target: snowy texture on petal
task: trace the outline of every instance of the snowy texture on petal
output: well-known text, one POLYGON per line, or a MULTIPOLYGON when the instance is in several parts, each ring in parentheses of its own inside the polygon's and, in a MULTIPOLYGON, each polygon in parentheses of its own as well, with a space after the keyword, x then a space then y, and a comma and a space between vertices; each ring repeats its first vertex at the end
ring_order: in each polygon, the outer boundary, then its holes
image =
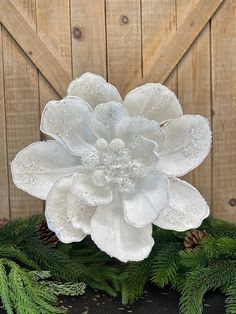
POLYGON ((137 159, 141 160, 144 165, 149 167, 150 166, 156 167, 155 166, 159 159, 158 151, 158 147, 157 143, 142 136, 138 135, 138 136, 133 138, 133 140, 129 143, 128 148, 130 148, 132 152, 132 155, 136 157, 137 159))
POLYGON ((41 131, 49 135, 64 145, 74 154, 81 155, 85 150, 89 149, 96 140, 89 126, 89 122, 92 115, 92 110, 88 104, 82 98, 76 97, 66 97, 59 101, 52 101, 47 104, 42 114, 41 123, 41 131))
POLYGON ((107 204, 111 202, 113 197, 112 191, 110 186, 109 185, 103 186, 97 186, 93 184, 92 179, 90 174, 83 173, 79 173, 73 176, 72 191, 72 192, 78 195, 79 199, 85 202, 85 204, 92 206, 94 206, 102 204, 107 204))
POLYGON ((99 205, 91 221, 91 236, 93 240, 100 249, 111 256, 116 258, 123 262, 134 261, 140 261, 146 258, 149 254, 154 244, 154 241, 152 237, 152 225, 150 224, 142 228, 137 228, 127 223, 123 216, 122 204, 121 200, 116 199, 111 203, 107 205, 99 205))
POLYGON ((128 116, 128 113, 121 103, 113 101, 103 104, 99 104, 95 109, 91 119, 90 124, 92 130, 95 135, 99 138, 99 137, 104 138, 110 141, 114 136, 114 129, 116 125, 123 117, 128 116))
POLYGON ((60 241, 66 243, 77 242, 83 240, 86 235, 80 228, 75 228, 71 222, 67 215, 68 207, 75 198, 71 199, 72 195, 71 192, 72 176, 62 178, 54 184, 52 188, 49 193, 48 197, 46 201, 46 207, 45 214, 47 222, 49 229, 56 233, 57 236, 60 241))
POLYGON ((72 174, 81 170, 80 162, 80 158, 69 153, 63 145, 53 140, 37 142, 30 145, 18 153, 11 164, 11 169, 13 181, 17 187, 32 195, 42 199, 46 199, 49 191, 54 183, 60 178, 72 174))
POLYGON ((68 95, 74 96, 78 96, 86 100, 90 104, 93 109, 97 104, 105 103, 111 101, 123 102, 121 97, 118 91, 114 86, 109 83, 102 77, 96 74, 91 73, 87 72, 82 75, 71 82, 68 88, 68 95))
POLYGON ((171 176, 182 176, 198 166, 205 159, 209 152, 211 147, 211 132, 208 120, 200 115, 184 115, 180 117, 169 121, 162 127, 165 138, 163 148, 160 154, 160 159, 157 166, 157 170, 171 176))
POLYGON ((124 103, 125 106, 131 115, 145 115, 148 119, 153 119, 161 123, 167 120, 175 118, 180 116, 183 114, 181 106, 175 94, 165 86, 161 84, 157 83, 148 83, 144 85, 139 87, 138 87, 130 92, 128 94, 125 98, 124 103))
POLYGON ((164 137, 160 127, 159 123, 153 120, 150 120, 144 117, 140 116, 137 116, 133 117, 125 117, 119 121, 115 129, 116 138, 117 137, 121 138, 127 143, 128 143, 133 140, 133 138, 139 135, 140 135, 146 138, 154 141, 158 144, 158 148, 161 149, 163 142, 164 137))
POLYGON ((91 226, 90 228, 91 219, 95 212, 96 208, 96 207, 86 205, 84 202, 79 199, 78 200, 78 196, 70 191, 68 193, 68 197, 67 201, 68 201, 67 215, 73 227, 77 229, 82 229, 83 233, 90 234, 91 232, 91 226))
POLYGON ((153 223, 162 228, 179 231, 184 231, 189 229, 198 228, 201 224, 203 220, 209 215, 209 208, 205 200, 196 188, 186 182, 176 178, 169 178, 170 183, 169 188, 169 206, 162 210, 156 221, 153 223))
POLYGON ((154 173, 152 173, 145 177, 136 185, 136 189, 134 193, 127 193, 122 195, 123 201, 124 213, 126 221, 131 224, 137 227, 142 227, 146 225, 151 223, 157 219, 158 215, 163 208, 167 207, 168 203, 168 180, 167 178, 154 173))

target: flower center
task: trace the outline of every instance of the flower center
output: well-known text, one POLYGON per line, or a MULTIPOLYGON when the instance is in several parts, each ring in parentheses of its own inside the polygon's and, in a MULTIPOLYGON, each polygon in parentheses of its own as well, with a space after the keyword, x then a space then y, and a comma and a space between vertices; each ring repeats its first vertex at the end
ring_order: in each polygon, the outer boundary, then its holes
POLYGON ((138 179, 144 176, 146 172, 146 167, 140 160, 135 158, 132 154, 132 150, 126 146, 124 141, 119 138, 113 139, 109 144, 104 138, 99 138, 95 144, 95 148, 86 152, 82 157, 82 164, 85 168, 91 172, 91 177, 94 184, 101 187, 107 184, 111 184, 118 187, 118 191, 123 192, 134 192, 136 183, 138 179))

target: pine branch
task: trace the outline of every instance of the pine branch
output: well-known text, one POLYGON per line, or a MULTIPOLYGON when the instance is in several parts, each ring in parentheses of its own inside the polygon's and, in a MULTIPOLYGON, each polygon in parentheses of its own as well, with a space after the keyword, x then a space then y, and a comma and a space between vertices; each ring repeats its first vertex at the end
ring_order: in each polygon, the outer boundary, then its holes
POLYGON ((10 292, 12 302, 17 314, 56 314, 65 313, 65 311, 57 306, 57 298, 55 294, 51 291, 44 285, 38 282, 35 275, 35 272, 32 273, 22 268, 14 262, 7 260, 2 260, 4 264, 10 268, 9 274, 8 276, 9 280, 10 292))
POLYGON ((10 292, 8 280, 7 273, 4 265, 4 261, 2 260, 0 260, 0 297, 2 302, 5 309, 8 314, 13 314, 13 306, 10 294, 10 292))
POLYGON ((219 288, 223 286, 227 286, 235 279, 236 273, 236 261, 219 261, 216 263, 211 265, 211 267, 201 267, 196 270, 192 270, 187 274, 184 286, 182 290, 182 294, 180 300, 180 313, 187 314, 202 314, 202 300, 206 292, 213 289, 219 288))
POLYGON ((4 257, 12 260, 15 261, 24 266, 26 266, 32 269, 40 269, 37 263, 36 263, 32 260, 28 258, 26 254, 19 249, 15 247, 12 245, 8 245, 4 244, 6 245, 0 245, 0 257, 4 257))
POLYGON ((236 312, 236 277, 230 284, 227 288, 226 291, 226 295, 227 297, 225 303, 226 310, 226 314, 235 314, 236 312))
POLYGON ((150 260, 148 259, 143 260, 145 261, 135 263, 131 263, 127 268, 123 274, 123 281, 121 289, 122 295, 122 303, 125 304, 132 303, 140 297, 143 293, 144 288, 149 278, 150 274, 150 260))
POLYGON ((159 249, 155 255, 152 260, 151 269, 151 281, 158 285, 158 286, 163 287, 167 284, 171 282, 176 275, 177 272, 179 267, 180 261, 179 254, 179 250, 182 249, 183 244, 176 242, 172 242, 174 243, 169 243, 165 244, 162 248, 159 249))

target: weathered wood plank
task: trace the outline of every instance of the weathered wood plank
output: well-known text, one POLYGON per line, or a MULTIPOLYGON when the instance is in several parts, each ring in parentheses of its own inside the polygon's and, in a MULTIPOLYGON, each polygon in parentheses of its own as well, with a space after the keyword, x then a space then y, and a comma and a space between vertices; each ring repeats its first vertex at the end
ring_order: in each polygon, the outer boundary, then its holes
POLYGON ((213 113, 213 212, 215 216, 232 221, 236 221, 236 209, 235 205, 236 193, 236 107, 235 103, 236 99, 236 56, 235 52, 236 48, 236 2, 232 0, 227 0, 212 20, 212 86, 213 113))
POLYGON ((18 2, 8 0, 0 1, 0 20, 9 32, 14 38, 22 48, 28 56, 35 64, 42 73, 59 94, 62 98, 65 95, 67 86, 70 80, 70 76, 68 72, 64 70, 60 63, 54 56, 44 43, 40 39, 34 31, 29 23, 22 15, 17 9, 15 5, 18 6, 18 2))
MULTIPOLYGON (((166 43, 176 31, 176 5, 175 0, 146 0, 142 2, 142 37, 143 59, 143 70, 144 78, 148 73, 151 61, 154 57, 154 52, 162 50, 166 43)), ((176 70, 174 70, 164 84, 170 88, 170 89, 177 93, 177 81, 176 70)), ((154 68, 151 74, 149 74, 149 81, 155 81, 157 73, 154 68)))
MULTIPOLYGON (((190 48, 181 61, 178 66, 178 96, 182 105, 183 105, 184 113, 196 114, 200 114, 208 118, 211 123, 211 78, 210 69, 211 65, 210 56, 210 34, 209 25, 207 25, 190 48)), ((211 155, 209 155, 202 165, 195 170, 186 175, 184 179, 191 183, 202 193, 211 206, 211 155)), ((197 0, 187 1, 189 0, 177 0, 177 19, 178 23, 177 27, 182 23, 187 15, 194 7, 197 3, 197 0)))
MULTIPOLYGON (((38 89, 38 75, 37 70, 8 32, 4 28, 3 35, 3 54, 4 62, 5 96, 7 127, 7 137, 8 159, 10 162, 14 157, 17 152, 32 142, 39 140, 39 112, 38 89)), ((13 218, 31 215, 42 211, 42 201, 32 197, 15 187, 11 179, 10 181, 10 197, 11 217, 13 218)), ((15 0, 15 4, 18 10, 21 10, 31 25, 35 28, 35 5, 34 1, 22 0, 21 1, 15 0)))
POLYGON ((105 0, 71 0, 71 17, 72 39, 72 47, 73 69, 73 77, 78 77, 83 73, 88 71, 96 73, 105 77, 107 76, 106 67, 106 46, 105 13, 105 0))
POLYGON ((194 9, 190 12, 183 23, 179 27, 176 33, 172 37, 166 44, 164 48, 160 52, 155 49, 152 60, 150 60, 148 69, 145 76, 141 79, 139 74, 137 74, 138 70, 138 67, 136 71, 136 75, 131 78, 125 85, 125 91, 129 90, 135 86, 143 84, 143 83, 152 80, 153 82, 153 70, 156 74, 155 81, 163 83, 167 78, 181 59, 196 38, 203 29, 211 17, 220 5, 224 0, 213 0, 209 1, 203 0, 199 0, 197 4, 194 9))
POLYGON ((107 0, 106 4, 107 22, 107 40, 108 62, 108 80, 118 88, 122 96, 124 96, 126 87, 129 82, 134 80, 134 78, 141 78, 142 74, 141 61, 141 32, 140 9, 140 0, 107 0))
POLYGON ((0 139, 1 137, 0 144, 0 201, 1 199, 0 206, 0 217, 10 218, 9 201, 9 191, 8 172, 8 168, 7 147, 6 128, 5 111, 5 107, 4 86, 3 63, 3 57, 2 53, 3 49, 2 44, 2 27, 0 24, 0 139))
MULTIPOLYGON (((45 0, 36 0, 37 24, 37 33, 39 37, 44 43, 58 61, 63 68, 70 76, 72 79, 71 51, 70 21, 70 0, 53 0, 49 1, 45 0)), ((58 94, 41 73, 39 73, 39 91, 40 107, 41 111, 42 111, 46 103, 51 100, 56 100, 60 98, 58 94)))

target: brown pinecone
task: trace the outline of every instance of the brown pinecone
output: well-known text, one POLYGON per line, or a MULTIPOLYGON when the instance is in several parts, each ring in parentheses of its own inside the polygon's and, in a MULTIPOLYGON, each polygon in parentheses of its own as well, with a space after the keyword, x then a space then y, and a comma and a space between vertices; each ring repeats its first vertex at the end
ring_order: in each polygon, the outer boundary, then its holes
POLYGON ((200 244, 201 240, 206 236, 207 236, 207 233, 204 229, 203 231, 199 230, 192 230, 187 232, 185 237, 184 240, 184 245, 186 250, 195 248, 196 247, 200 244))
POLYGON ((52 231, 48 228, 47 223, 45 218, 42 218, 38 224, 37 227, 37 235, 39 240, 45 244, 56 244, 60 241, 59 240, 53 231, 52 231))
POLYGON ((0 229, 4 227, 9 221, 7 218, 3 217, 4 218, 0 218, 0 229))

